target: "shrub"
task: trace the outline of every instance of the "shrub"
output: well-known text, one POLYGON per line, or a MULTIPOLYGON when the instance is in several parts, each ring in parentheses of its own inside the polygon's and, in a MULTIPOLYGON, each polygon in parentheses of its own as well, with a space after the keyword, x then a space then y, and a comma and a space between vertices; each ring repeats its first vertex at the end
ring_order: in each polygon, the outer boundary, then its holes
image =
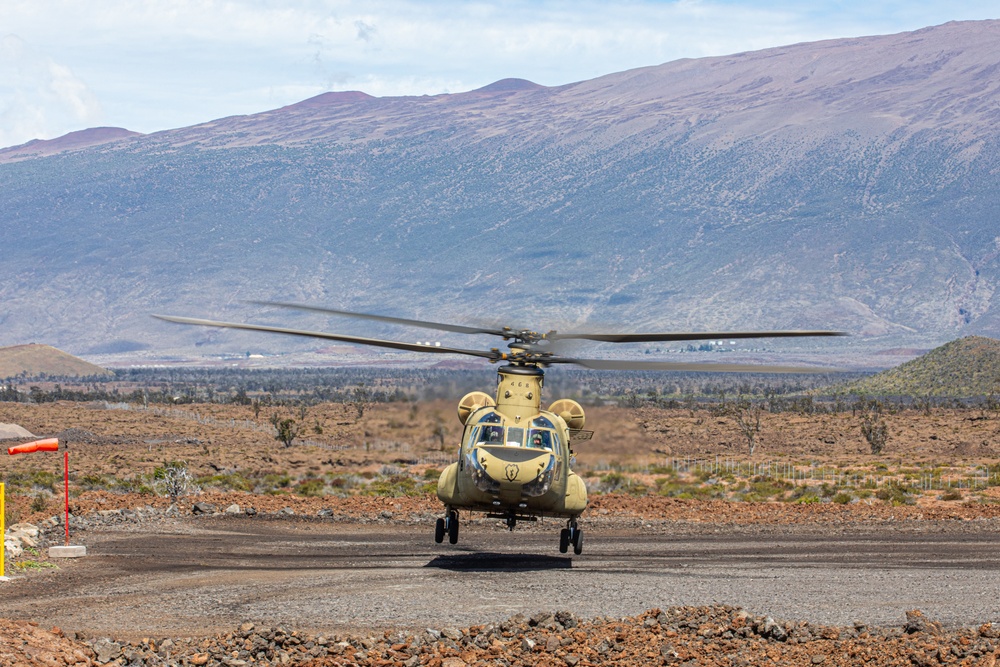
POLYGON ((950 489, 944 493, 940 496, 940 500, 947 501, 953 501, 962 500, 964 496, 959 489, 950 489))
POLYGON ((912 491, 910 488, 905 486, 894 480, 890 480, 883 485, 883 487, 876 492, 876 497, 891 504, 896 506, 900 505, 913 504, 914 502, 910 495, 912 491))
POLYGON ((295 491, 298 494, 307 497, 320 497, 324 495, 325 486, 326 486, 324 481, 320 479, 309 479, 301 482, 296 486, 295 491))

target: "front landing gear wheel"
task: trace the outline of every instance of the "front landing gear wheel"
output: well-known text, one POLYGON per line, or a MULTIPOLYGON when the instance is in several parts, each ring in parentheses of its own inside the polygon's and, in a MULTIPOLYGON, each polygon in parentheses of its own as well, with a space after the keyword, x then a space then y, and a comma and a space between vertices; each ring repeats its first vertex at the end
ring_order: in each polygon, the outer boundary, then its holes
POLYGON ((459 520, 458 513, 454 511, 450 511, 447 520, 447 530, 450 544, 457 544, 459 533, 459 520))
POLYGON ((445 526, 445 518, 437 518, 435 526, 435 534, 434 536, 435 542, 439 544, 443 542, 444 536, 446 531, 445 526))
POLYGON ((583 547, 583 532, 579 529, 575 529, 573 538, 574 554, 579 555, 582 553, 583 547))
POLYGON ((559 551, 562 553, 567 553, 571 540, 571 532, 569 528, 565 528, 560 531, 559 551))

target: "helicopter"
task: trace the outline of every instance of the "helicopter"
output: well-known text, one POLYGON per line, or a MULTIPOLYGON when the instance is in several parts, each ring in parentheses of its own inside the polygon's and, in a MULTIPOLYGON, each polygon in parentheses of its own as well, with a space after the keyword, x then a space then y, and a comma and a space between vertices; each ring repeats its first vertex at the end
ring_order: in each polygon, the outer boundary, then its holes
POLYGON ((447 535, 450 545, 459 542, 460 512, 483 513, 489 518, 502 520, 511 531, 521 522, 534 522, 544 517, 566 520, 559 536, 559 552, 581 554, 584 542, 579 520, 588 503, 585 481, 571 468, 575 462, 573 446, 591 439, 594 431, 585 430, 586 414, 580 403, 563 397, 542 408, 544 368, 558 364, 570 364, 596 370, 638 370, 779 373, 817 373, 830 369, 768 365, 719 364, 593 359, 560 354, 560 341, 587 341, 605 343, 630 343, 827 336, 841 336, 844 332, 819 330, 633 333, 539 332, 525 328, 464 326, 282 302, 252 301, 255 305, 304 311, 456 333, 494 336, 508 342, 506 352, 496 347, 487 350, 457 348, 422 342, 410 343, 274 326, 161 315, 153 317, 173 323, 255 331, 338 341, 422 353, 464 355, 499 363, 494 396, 482 391, 470 392, 459 400, 457 412, 464 429, 455 462, 449 464, 439 476, 437 494, 444 507, 444 516, 436 519, 434 538, 439 545, 447 535))

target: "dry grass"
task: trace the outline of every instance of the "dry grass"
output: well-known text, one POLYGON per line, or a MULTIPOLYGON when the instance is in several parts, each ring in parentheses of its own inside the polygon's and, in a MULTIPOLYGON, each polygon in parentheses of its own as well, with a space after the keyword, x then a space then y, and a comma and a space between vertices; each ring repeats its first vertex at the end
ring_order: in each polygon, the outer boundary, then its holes
MULTIPOLYGON (((307 408, 263 408, 256 414, 251 406, 207 404, 150 407, 62 402, 39 404, 0 403, 0 422, 17 423, 40 437, 59 436, 69 445, 75 490, 155 491, 156 472, 169 462, 183 462, 204 488, 317 496, 365 493, 400 496, 431 491, 436 472, 453 460, 462 430, 450 401, 369 405, 359 417, 356 405, 327 403, 307 408), (290 448, 276 441, 271 419, 293 419, 302 432, 290 448)), ((1000 415, 976 410, 905 411, 884 415, 891 438, 882 456, 872 456, 862 435, 860 414, 763 413, 757 454, 750 458, 734 417, 707 410, 606 407, 587 408, 587 427, 597 431, 593 440, 576 444, 577 466, 593 492, 624 492, 678 497, 849 503, 872 498, 891 483, 954 500, 984 499, 983 490, 999 481, 1000 415)), ((51 453, 7 457, 2 478, 29 498, 59 492, 62 458, 51 453)))

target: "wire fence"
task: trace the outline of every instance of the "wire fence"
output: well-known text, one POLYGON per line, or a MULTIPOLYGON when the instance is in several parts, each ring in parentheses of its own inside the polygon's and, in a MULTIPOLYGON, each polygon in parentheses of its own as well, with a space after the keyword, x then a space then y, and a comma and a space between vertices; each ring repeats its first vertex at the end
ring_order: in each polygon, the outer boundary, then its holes
MULTIPOLYGON (((819 462, 797 463, 786 461, 750 461, 718 456, 713 459, 671 457, 664 460, 662 467, 666 473, 672 472, 679 475, 691 475, 706 479, 730 476, 740 478, 762 478, 807 485, 827 485, 846 488, 869 489, 879 488, 889 482, 902 483, 920 490, 981 489, 1000 484, 1000 473, 984 464, 956 467, 935 466, 930 468, 911 467, 895 472, 847 470, 819 462)), ((661 467, 655 466, 649 471, 655 474, 661 467)))

